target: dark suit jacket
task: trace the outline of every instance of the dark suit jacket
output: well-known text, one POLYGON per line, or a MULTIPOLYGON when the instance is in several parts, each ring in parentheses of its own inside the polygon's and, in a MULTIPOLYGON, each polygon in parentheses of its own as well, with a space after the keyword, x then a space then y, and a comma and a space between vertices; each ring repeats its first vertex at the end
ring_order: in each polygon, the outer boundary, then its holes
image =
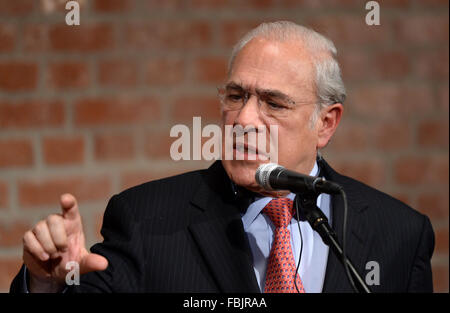
MULTIPOLYGON (((220 162, 216 162, 209 169, 196 171, 139 185, 112 197, 106 209, 101 232, 105 241, 92 246, 91 251, 105 256, 109 262, 108 268, 104 271, 81 275, 81 284, 69 290, 76 292, 260 292, 253 269, 252 256, 241 220, 242 206, 232 190, 230 181, 220 162)), ((432 278, 430 261, 434 247, 434 235, 429 219, 401 202, 359 182, 336 173, 325 161, 321 161, 322 172, 326 178, 342 185, 346 191, 349 205, 347 243, 347 254, 363 278, 370 271, 365 269, 367 261, 378 261, 380 272, 380 285, 369 286, 373 292, 432 292, 432 278)), ((343 267, 330 249, 323 292, 352 292, 343 267)), ((333 226, 341 239, 343 216, 343 204, 340 197, 332 196, 333 226)), ((23 268, 11 285, 11 292, 20 292, 24 290, 23 268)))

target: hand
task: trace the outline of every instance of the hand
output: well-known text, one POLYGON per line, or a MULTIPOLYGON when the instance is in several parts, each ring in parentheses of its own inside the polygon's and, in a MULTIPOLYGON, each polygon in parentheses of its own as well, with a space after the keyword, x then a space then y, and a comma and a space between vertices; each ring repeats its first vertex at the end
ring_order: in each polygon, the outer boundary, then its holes
POLYGON ((39 221, 33 228, 25 233, 23 239, 23 261, 30 273, 30 281, 29 292, 41 291, 48 292, 56 292, 62 289, 64 285, 66 274, 70 271, 65 268, 66 263, 70 261, 75 261, 79 263, 80 275, 88 272, 105 270, 108 265, 108 261, 103 256, 89 252, 85 246, 85 238, 83 230, 82 222, 75 197, 70 194, 63 194, 60 199, 62 214, 51 214, 44 220, 39 221))

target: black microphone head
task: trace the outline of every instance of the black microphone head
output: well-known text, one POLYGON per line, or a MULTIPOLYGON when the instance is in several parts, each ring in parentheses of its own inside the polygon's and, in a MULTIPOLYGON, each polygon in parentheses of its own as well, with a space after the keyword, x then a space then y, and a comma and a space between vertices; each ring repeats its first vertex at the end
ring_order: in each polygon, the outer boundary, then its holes
POLYGON ((273 190, 273 189, 270 185, 269 179, 270 175, 275 169, 281 170, 285 168, 275 163, 266 163, 259 166, 255 174, 255 179, 257 183, 265 189, 268 190, 273 190))

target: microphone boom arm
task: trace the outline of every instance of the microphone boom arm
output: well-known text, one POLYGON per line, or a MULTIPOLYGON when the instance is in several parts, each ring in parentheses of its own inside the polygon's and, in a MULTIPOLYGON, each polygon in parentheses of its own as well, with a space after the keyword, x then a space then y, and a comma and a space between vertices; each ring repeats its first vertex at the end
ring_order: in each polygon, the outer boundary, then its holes
MULTIPOLYGON (((343 255, 343 250, 339 243, 335 232, 328 223, 328 219, 324 214, 317 206, 317 196, 304 198, 297 194, 296 201, 300 201, 300 206, 305 215, 306 219, 314 230, 319 233, 324 243, 330 247, 337 257, 338 259, 345 267, 343 255)), ((350 260, 346 256, 346 263, 357 289, 361 293, 371 293, 371 292, 357 271, 350 260)))

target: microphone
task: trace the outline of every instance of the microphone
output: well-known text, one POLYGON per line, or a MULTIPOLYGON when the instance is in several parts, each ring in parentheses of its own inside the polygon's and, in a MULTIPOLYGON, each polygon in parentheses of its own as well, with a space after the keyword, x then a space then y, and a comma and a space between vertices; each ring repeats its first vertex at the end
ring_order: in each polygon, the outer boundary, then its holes
POLYGON ((259 166, 255 174, 256 182, 266 190, 288 190, 295 193, 304 194, 319 194, 323 193, 332 194, 339 194, 343 188, 339 184, 329 181, 322 177, 309 176, 285 169, 284 167, 274 163, 267 163, 259 166))
POLYGON ((336 255, 338 259, 344 266, 346 274, 351 285, 355 291, 369 293, 371 292, 351 262, 347 257, 345 251, 346 223, 348 206, 347 199, 344 189, 338 184, 327 180, 321 177, 309 176, 285 169, 284 167, 274 163, 267 163, 259 166, 255 174, 256 182, 266 190, 288 190, 297 194, 296 203, 300 202, 305 214, 305 218, 310 224, 312 229, 319 233, 324 243, 329 246, 336 255), (342 194, 344 205, 343 239, 344 245, 340 246, 335 233, 329 224, 327 218, 321 210, 316 206, 317 196, 322 193, 335 194, 342 194))

